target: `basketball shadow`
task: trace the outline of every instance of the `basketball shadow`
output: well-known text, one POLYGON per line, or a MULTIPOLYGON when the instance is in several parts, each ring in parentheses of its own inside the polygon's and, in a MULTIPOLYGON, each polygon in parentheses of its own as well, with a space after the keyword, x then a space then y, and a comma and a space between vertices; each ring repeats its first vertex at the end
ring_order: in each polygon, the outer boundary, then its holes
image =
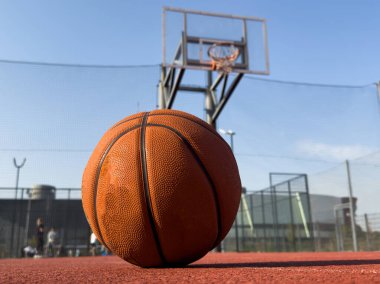
POLYGON ((329 260, 307 261, 299 261, 277 262, 266 262, 244 263, 227 263, 205 264, 192 264, 186 267, 188 268, 235 268, 264 268, 287 267, 298 267, 321 266, 338 266, 361 265, 365 265, 380 264, 380 259, 375 259, 373 260, 329 260))

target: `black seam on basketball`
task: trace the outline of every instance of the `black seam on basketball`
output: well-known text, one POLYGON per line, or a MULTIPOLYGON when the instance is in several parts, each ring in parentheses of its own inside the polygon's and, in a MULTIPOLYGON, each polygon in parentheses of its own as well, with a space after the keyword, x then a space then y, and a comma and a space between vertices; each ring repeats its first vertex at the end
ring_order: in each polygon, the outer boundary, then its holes
POLYGON ((110 128, 111 129, 117 128, 116 127, 121 125, 127 122, 129 122, 139 118, 141 118, 145 115, 143 115, 129 119, 123 120, 117 123, 110 128))
POLYGON ((216 239, 213 246, 214 247, 220 243, 221 239, 222 227, 221 220, 221 216, 218 196, 216 188, 209 173, 208 172, 202 161, 188 140, 177 130, 176 129, 169 126, 164 125, 160 124, 150 123, 145 126, 150 126, 161 127, 165 128, 171 131, 179 137, 184 143, 190 151, 193 156, 199 165, 204 174, 205 174, 206 178, 210 184, 213 193, 216 211, 217 217, 217 222, 218 230, 216 239))
POLYGON ((98 165, 97 171, 95 179, 94 194, 94 210, 95 224, 99 233, 98 237, 100 242, 109 250, 110 250, 106 243, 105 245, 102 233, 100 228, 98 219, 97 214, 97 208, 96 204, 97 198, 97 194, 99 178, 103 163, 105 159, 112 147, 121 137, 130 132, 142 126, 139 124, 125 130, 115 137, 107 147, 104 153, 103 154, 101 159, 98 165))
POLYGON ((202 123, 200 122, 178 114, 170 113, 153 113, 149 115, 152 116, 173 116, 182 118, 195 123, 207 130, 214 135, 224 143, 230 148, 229 144, 217 133, 213 131, 209 128, 206 125, 208 124, 205 122, 204 121, 205 125, 202 123))
POLYGON ((154 220, 152 204, 149 186, 148 179, 147 163, 146 154, 146 145, 145 141, 147 121, 149 114, 150 113, 146 113, 143 119, 141 129, 140 150, 142 166, 143 180, 143 185, 145 194, 145 198, 148 216, 151 227, 156 244, 157 250, 161 259, 163 265, 166 265, 167 263, 165 256, 164 256, 160 240, 158 234, 156 225, 154 220))

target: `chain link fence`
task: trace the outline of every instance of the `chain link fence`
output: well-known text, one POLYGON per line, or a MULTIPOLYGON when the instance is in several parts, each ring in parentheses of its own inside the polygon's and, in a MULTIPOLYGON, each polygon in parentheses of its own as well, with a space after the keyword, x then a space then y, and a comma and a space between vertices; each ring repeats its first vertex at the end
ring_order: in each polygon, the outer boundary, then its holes
POLYGON ((17 190, 9 188, 0 188, 0 257, 18 257, 22 255, 22 249, 26 246, 36 247, 37 243, 37 231, 36 222, 38 218, 42 218, 44 225, 44 239, 46 245, 47 233, 52 227, 58 232, 58 241, 56 245, 57 254, 63 255, 80 254, 87 254, 89 242, 90 230, 82 209, 81 196, 81 191, 77 188, 56 189, 49 186, 42 186, 31 188, 21 188, 17 190))
MULTIPOLYGON (((272 181, 279 178, 286 179, 274 184, 270 187, 256 192, 243 192, 240 205, 236 219, 222 246, 223 251, 277 252, 294 251, 343 251, 354 250, 354 246, 348 198, 334 198, 330 196, 322 196, 310 194, 308 188, 308 178, 306 174, 282 174, 271 174, 272 181), (329 212, 335 214, 334 218, 327 219, 320 216, 321 208, 324 213, 329 212)), ((36 247, 36 218, 42 218, 45 226, 45 241, 47 232, 52 226, 57 230, 59 241, 57 245, 61 256, 70 255, 88 255, 90 229, 82 209, 80 189, 76 188, 56 189, 50 186, 39 186, 31 188, 0 188, 0 258, 21 256, 21 250, 28 245, 36 247)), ((365 251, 380 250, 380 213, 358 215, 355 218, 355 228, 358 250, 365 251)), ((357 199, 353 198, 355 211, 357 199)))
POLYGON ((307 175, 303 174, 271 173, 270 178, 272 184, 269 188, 251 193, 243 193, 238 213, 236 219, 232 228, 224 242, 224 249, 227 251, 278 251, 314 251, 313 229, 307 175))

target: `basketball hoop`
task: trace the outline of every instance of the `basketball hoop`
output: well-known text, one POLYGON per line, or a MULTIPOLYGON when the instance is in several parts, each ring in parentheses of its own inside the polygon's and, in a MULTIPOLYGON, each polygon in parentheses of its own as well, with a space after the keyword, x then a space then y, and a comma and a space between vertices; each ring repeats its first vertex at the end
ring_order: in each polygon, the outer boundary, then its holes
POLYGON ((232 43, 225 42, 222 42, 218 43, 214 43, 208 50, 208 54, 211 59, 211 64, 212 70, 217 70, 223 73, 230 73, 235 62, 240 53, 238 48, 233 45, 232 43))

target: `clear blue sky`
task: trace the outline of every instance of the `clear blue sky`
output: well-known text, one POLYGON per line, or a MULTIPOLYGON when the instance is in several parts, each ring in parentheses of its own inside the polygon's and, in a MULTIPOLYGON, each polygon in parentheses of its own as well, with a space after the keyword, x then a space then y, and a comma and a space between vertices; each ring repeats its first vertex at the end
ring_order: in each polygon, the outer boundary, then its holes
MULTIPOLYGON (((244 185, 253 191, 267 186, 269 171, 295 171, 313 173, 333 167, 346 159, 353 159, 380 149, 379 113, 374 83, 379 80, 380 57, 378 53, 380 42, 380 2, 373 0, 353 0, 287 1, 262 0, 232 1, 228 0, 180 1, 141 0, 137 1, 71 1, 37 1, 2 0, 0 4, 0 59, 6 60, 79 64, 128 65, 157 65, 161 63, 161 18, 163 5, 183 8, 266 18, 268 25, 271 74, 265 79, 341 85, 369 85, 362 88, 329 88, 264 82, 245 78, 239 86, 220 119, 219 126, 236 130, 235 149, 244 185)), ((2 134, 0 142, 0 162, 0 186, 13 186, 15 173, 11 159, 15 156, 20 160, 26 155, 28 160, 22 175, 21 185, 30 186, 34 183, 46 182, 61 187, 79 187, 82 169, 90 152, 44 152, 12 151, 12 149, 60 149, 87 150, 92 149, 104 131, 117 120, 135 112, 154 108, 156 104, 156 86, 159 76, 157 67, 135 70, 83 69, 0 64, 0 127, 2 134)), ((182 95, 175 106, 202 116, 203 98, 182 95)), ((335 191, 327 187, 321 189, 316 186, 315 193, 346 194, 345 187, 335 191)), ((339 178, 329 176, 330 184, 339 178)), ((374 190, 362 197, 369 199, 374 190)))
POLYGON ((22 60, 75 63, 94 64, 159 64, 161 60, 161 11, 163 5, 233 14, 265 17, 268 21, 272 78, 300 81, 342 84, 364 84, 379 80, 378 71, 380 60, 378 54, 380 27, 380 19, 378 15, 380 4, 377 0, 328 0, 312 1, 290 0, 281 2, 272 0, 220 1, 209 0, 199 1, 162 1, 158 0, 120 1, 111 0, 107 1, 88 0, 76 1, 40 1, 1 0, 0 5, 0 41, 1 51, 0 58, 22 60))

